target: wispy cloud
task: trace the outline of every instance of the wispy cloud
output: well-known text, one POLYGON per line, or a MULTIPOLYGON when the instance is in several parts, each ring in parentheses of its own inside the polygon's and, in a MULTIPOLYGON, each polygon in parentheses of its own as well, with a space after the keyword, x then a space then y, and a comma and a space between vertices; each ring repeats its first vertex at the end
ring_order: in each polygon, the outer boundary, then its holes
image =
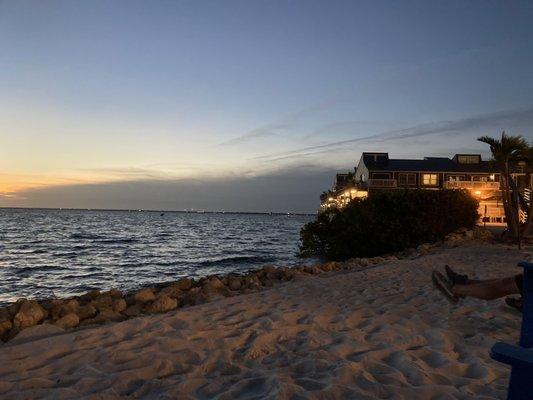
POLYGON ((465 118, 433 122, 418 125, 402 129, 388 131, 366 136, 323 144, 304 147, 289 151, 269 154, 256 157, 253 159, 268 161, 276 161, 294 158, 306 157, 311 155, 352 146, 356 144, 368 142, 382 142, 400 140, 437 134, 448 135, 460 134, 466 131, 474 129, 487 129, 491 131, 513 126, 533 126, 533 107, 525 108, 487 113, 465 118))
POLYGON ((267 124, 261 127, 254 129, 227 141, 220 143, 221 146, 237 145, 259 138, 279 135, 297 126, 298 122, 303 119, 313 116, 319 113, 330 109, 339 104, 349 101, 349 96, 340 94, 326 99, 304 108, 298 111, 288 114, 276 121, 267 124))
POLYGON ((250 131, 242 135, 224 142, 219 145, 226 146, 236 145, 250 141, 254 139, 265 137, 275 136, 279 134, 284 130, 289 128, 294 125, 288 121, 284 122, 276 123, 269 124, 259 128, 250 131))

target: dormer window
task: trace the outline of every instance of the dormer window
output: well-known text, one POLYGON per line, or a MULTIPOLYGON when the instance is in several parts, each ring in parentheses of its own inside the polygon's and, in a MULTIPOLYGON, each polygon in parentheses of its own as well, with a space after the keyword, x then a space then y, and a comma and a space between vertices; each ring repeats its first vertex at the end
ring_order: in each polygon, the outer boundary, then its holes
POLYGON ((457 155, 457 163, 460 164, 479 164, 480 162, 480 155, 457 155))

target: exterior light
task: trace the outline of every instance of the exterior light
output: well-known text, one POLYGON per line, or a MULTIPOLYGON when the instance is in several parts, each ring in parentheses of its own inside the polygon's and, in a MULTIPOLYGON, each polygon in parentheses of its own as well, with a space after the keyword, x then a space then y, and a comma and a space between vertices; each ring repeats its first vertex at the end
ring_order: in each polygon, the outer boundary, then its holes
POLYGON ((490 180, 494 181, 495 179, 495 175, 493 174, 490 175, 490 180))
POLYGON ((332 202, 334 200, 333 197, 329 197, 328 200, 328 201, 332 202))
POLYGON ((481 195, 481 191, 475 191, 475 193, 478 197, 479 196, 481 195))

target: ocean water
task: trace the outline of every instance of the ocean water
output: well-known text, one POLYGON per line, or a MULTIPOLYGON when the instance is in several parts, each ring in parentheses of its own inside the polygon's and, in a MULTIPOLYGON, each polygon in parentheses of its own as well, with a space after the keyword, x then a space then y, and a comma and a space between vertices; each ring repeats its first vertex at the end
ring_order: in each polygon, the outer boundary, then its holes
POLYGON ((301 261, 296 257, 300 228, 314 217, 277 215, 160 212, 112 211, 0 209, 0 304, 13 301, 20 297, 37 298, 70 296, 83 293, 93 288, 106 289, 113 287, 127 290, 148 284, 175 280, 181 277, 196 277, 257 269, 264 265, 293 265, 301 261))

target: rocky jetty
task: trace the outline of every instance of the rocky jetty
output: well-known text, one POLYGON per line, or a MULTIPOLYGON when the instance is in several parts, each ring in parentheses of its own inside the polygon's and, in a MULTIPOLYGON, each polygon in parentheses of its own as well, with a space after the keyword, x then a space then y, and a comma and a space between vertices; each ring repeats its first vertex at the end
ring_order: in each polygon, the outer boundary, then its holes
POLYGON ((290 268, 269 266, 240 275, 234 274, 223 276, 209 276, 197 280, 185 278, 172 282, 155 285, 124 293, 116 288, 106 291, 93 290, 85 294, 71 298, 38 300, 20 299, 6 307, 0 309, 0 340, 9 341, 25 329, 41 324, 48 324, 64 330, 120 321, 145 314, 169 312, 178 308, 205 303, 221 296, 228 297, 244 293, 249 293, 271 287, 279 283, 291 281, 300 276, 316 275, 333 271, 366 268, 389 261, 401 259, 412 259, 429 253, 443 247, 453 247, 475 240, 492 240, 491 233, 477 226, 474 230, 462 229, 447 236, 445 241, 421 245, 414 249, 410 249, 394 254, 368 258, 355 258, 340 262, 333 262, 311 265, 301 265, 290 268))

